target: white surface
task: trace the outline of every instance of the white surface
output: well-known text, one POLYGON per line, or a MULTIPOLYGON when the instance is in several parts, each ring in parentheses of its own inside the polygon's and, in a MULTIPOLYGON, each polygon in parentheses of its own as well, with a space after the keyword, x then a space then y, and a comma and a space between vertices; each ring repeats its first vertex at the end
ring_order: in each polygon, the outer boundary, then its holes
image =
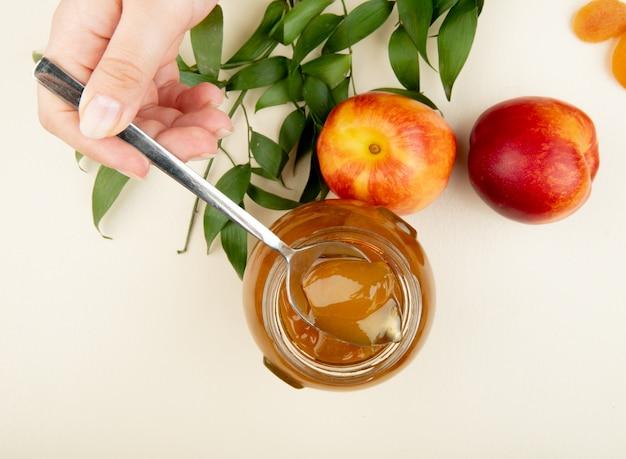
MULTIPOLYGON (((87 176, 76 169, 71 150, 38 128, 29 53, 44 46, 55 0, 14 2, 5 5, 0 27, 4 108, 0 114, 4 163, 0 169, 0 194, 3 208, 0 252, 0 457, 4 458, 312 458, 316 457, 467 458, 614 458, 626 456, 626 332, 626 187, 623 180, 626 167, 626 92, 613 81, 608 70, 610 44, 588 46, 576 40, 568 29, 571 15, 580 2, 571 0, 487 0, 473 54, 456 88, 453 104, 446 104, 435 74, 428 72, 424 90, 438 102, 458 134, 462 152, 449 189, 431 208, 409 218, 419 231, 434 267, 438 288, 438 309, 428 344, 414 362, 395 379, 369 390, 349 393, 292 390, 266 371, 247 329, 240 304, 240 284, 219 249, 207 257, 198 226, 189 255, 178 256, 193 198, 155 171, 145 183, 130 186, 103 226, 115 241, 101 239, 90 223, 90 192, 95 166, 87 176), (581 106, 595 120, 601 144, 601 168, 589 203, 570 219, 550 226, 529 227, 503 219, 482 203, 469 186, 463 161, 470 127, 479 114, 496 101, 519 95, 551 95, 581 106)), ((394 84, 384 52, 391 20, 385 30, 355 50, 358 89, 394 84)), ((256 23, 266 2, 258 0, 224 1, 228 53, 256 23)), ((255 118, 254 125, 274 136, 282 111, 268 111, 255 118)), ((240 140, 230 139, 230 148, 237 151, 240 140)), ((269 223, 276 214, 260 213, 269 223)))

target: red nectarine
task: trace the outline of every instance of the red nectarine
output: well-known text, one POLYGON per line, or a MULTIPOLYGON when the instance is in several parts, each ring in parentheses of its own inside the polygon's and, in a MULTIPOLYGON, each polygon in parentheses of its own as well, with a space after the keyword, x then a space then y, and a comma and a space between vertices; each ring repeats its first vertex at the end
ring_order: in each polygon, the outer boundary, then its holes
POLYGON ((599 164, 598 144, 594 124, 586 114, 574 106, 550 98, 528 97, 506 101, 487 110, 479 119, 473 129, 468 163, 470 178, 474 187, 482 198, 494 209, 505 216, 527 223, 545 223, 564 218, 579 208, 588 198, 599 164))

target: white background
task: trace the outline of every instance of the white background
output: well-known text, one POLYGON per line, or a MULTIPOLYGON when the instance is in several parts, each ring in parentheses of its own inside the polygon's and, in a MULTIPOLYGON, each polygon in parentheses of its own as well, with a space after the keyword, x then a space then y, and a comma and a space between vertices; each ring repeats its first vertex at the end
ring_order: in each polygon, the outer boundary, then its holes
MULTIPOLYGON (((42 131, 36 120, 35 86, 30 77, 30 50, 44 48, 55 0, 4 3, 1 22, 2 99, 0 130, 2 134, 0 261, 0 458, 313 458, 317 457, 410 458, 614 458, 626 456, 626 279, 624 265, 626 258, 626 91, 609 76, 610 44, 590 45, 579 42, 570 31, 570 18, 580 2, 572 0, 487 0, 473 53, 455 91, 453 104, 446 103, 435 73, 427 71, 423 89, 438 102, 461 141, 460 159, 448 190, 432 207, 410 218, 429 254, 437 279, 438 307, 432 332, 424 349, 407 369, 390 381, 368 390, 345 393, 290 389, 261 365, 261 356, 248 333, 241 307, 240 284, 219 247, 207 257, 199 226, 188 254, 178 257, 193 198, 155 170, 146 182, 131 184, 102 226, 115 241, 102 240, 90 222, 90 192, 96 165, 86 175, 76 168, 71 149, 42 131), (595 120, 601 144, 601 166, 590 201, 574 217, 550 226, 527 226, 503 219, 481 202, 469 185, 464 165, 470 128, 480 112, 500 100, 521 95, 550 95, 578 105, 595 120)), ((383 30, 356 48, 356 76, 359 91, 395 83, 386 60, 385 41, 393 25, 391 19, 383 30)), ((258 22, 266 0, 225 0, 226 56, 258 22)), ((283 111, 263 111, 252 123, 265 133, 275 136, 283 111)), ((227 145, 243 155, 241 131, 227 145)), ((279 214, 259 213, 268 224, 279 214)), ((212 181, 227 164, 222 157, 212 181)))

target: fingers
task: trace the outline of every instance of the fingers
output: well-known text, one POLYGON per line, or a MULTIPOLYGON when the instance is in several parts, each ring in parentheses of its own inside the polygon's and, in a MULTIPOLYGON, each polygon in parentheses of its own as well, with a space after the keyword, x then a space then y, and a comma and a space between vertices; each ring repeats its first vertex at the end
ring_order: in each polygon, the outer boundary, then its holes
POLYGON ((190 88, 178 82, 179 76, 175 58, 185 30, 203 18, 213 6, 214 0, 188 0, 189 4, 194 3, 194 18, 189 22, 190 8, 181 8, 179 3, 163 0, 132 0, 122 1, 100 0, 62 0, 55 14, 50 41, 45 54, 82 82, 88 82, 81 104, 80 116, 43 88, 38 91, 40 119, 45 128, 82 153, 102 164, 135 178, 142 178, 148 173, 150 165, 148 160, 131 146, 112 136, 122 130, 132 121, 140 107, 145 107, 138 122, 142 129, 184 160, 199 156, 205 157, 216 152, 218 139, 233 128, 225 114, 213 108, 223 102, 224 95, 221 90, 207 83, 190 88))
POLYGON ((194 126, 173 128, 169 128, 159 121, 151 119, 138 119, 134 123, 167 149, 175 153, 181 160, 186 161, 197 158, 206 158, 215 154, 217 150, 217 143, 218 139, 212 134, 204 129, 194 126))
POLYGON ((176 152, 176 154, 181 160, 186 161, 196 158, 206 158, 214 155, 217 151, 217 138, 207 130, 199 127, 192 126, 190 127, 176 127, 167 129, 157 136, 156 140, 171 151, 176 152))
POLYGON ((43 126, 49 131, 69 144, 74 148, 107 167, 113 168, 132 178, 142 178, 146 176, 150 167, 150 161, 131 146, 115 137, 99 140, 89 139, 83 136, 79 129, 79 114, 72 109, 64 108, 51 112, 47 111, 48 106, 57 102, 54 96, 43 88, 39 88, 40 110, 40 119, 43 126))
POLYGON ((169 50, 176 45, 187 25, 189 20, 188 14, 181 14, 175 2, 155 1, 153 5, 146 4, 145 0, 126 1, 119 22, 100 61, 90 77, 80 104, 80 129, 84 136, 94 139, 100 139, 114 135, 124 130, 135 117, 149 89, 169 50))
POLYGON ((191 126, 201 127, 210 132, 220 139, 229 136, 233 131, 233 126, 231 120, 222 112, 214 108, 209 107, 201 110, 185 114, 181 116, 173 122, 172 126, 175 127, 193 127, 191 126))
POLYGON ((202 83, 191 88, 180 83, 175 84, 171 83, 164 86, 159 89, 159 97, 160 105, 173 107, 183 112, 188 112, 198 110, 208 106, 218 107, 224 102, 224 92, 220 89, 213 85, 208 83, 202 83))

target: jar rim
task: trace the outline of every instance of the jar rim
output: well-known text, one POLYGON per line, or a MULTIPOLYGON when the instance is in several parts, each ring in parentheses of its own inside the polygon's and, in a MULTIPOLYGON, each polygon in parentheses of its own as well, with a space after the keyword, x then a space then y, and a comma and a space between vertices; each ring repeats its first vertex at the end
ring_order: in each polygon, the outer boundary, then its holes
POLYGON ((381 351, 364 360, 351 364, 336 364, 321 362, 307 354, 291 341, 281 318, 279 296, 284 281, 286 265, 282 257, 276 257, 268 275, 263 292, 262 314, 265 331, 270 338, 276 351, 288 365, 311 380, 321 384, 339 386, 349 386, 366 383, 385 373, 399 363, 410 350, 419 330, 422 318, 422 290, 419 279, 412 272, 408 261, 402 253, 392 242, 370 230, 347 226, 332 226, 314 232, 297 240, 292 244, 296 247, 316 242, 322 239, 364 244, 382 255, 398 279, 403 297, 401 302, 402 338, 400 342, 387 344, 381 351))

